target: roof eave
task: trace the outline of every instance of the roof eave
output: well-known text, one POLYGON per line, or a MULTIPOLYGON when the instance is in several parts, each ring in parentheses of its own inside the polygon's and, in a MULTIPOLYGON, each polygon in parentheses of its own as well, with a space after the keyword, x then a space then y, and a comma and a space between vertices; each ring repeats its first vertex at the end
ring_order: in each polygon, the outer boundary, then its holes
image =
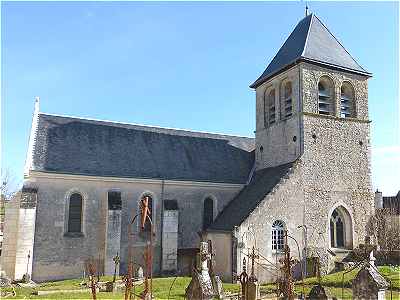
POLYGON ((365 71, 361 71, 348 68, 329 63, 311 59, 306 57, 299 57, 279 70, 268 75, 260 78, 250 85, 249 87, 254 89, 258 87, 262 84, 270 79, 275 76, 283 72, 297 64, 301 62, 306 62, 337 70, 342 71, 344 71, 364 76, 370 78, 372 77, 372 73, 365 71))
POLYGON ((233 230, 223 229, 217 229, 209 228, 204 231, 208 232, 223 233, 232 233, 233 230))
POLYGON ((372 73, 371 73, 367 71, 362 71, 349 68, 325 62, 305 57, 301 57, 297 60, 300 62, 306 62, 322 66, 341 71, 345 71, 351 73, 361 75, 370 78, 372 77, 372 73))
POLYGON ((248 87, 252 88, 256 88, 273 77, 283 72, 297 64, 298 60, 298 59, 295 60, 289 63, 282 68, 264 77, 262 77, 258 79, 248 87))

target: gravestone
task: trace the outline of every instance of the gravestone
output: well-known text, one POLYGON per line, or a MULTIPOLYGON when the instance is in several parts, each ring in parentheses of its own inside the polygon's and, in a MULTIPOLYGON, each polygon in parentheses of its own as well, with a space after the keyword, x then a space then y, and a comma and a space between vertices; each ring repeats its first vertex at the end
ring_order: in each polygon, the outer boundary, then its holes
POLYGON ((328 297, 325 290, 323 286, 319 284, 318 284, 314 286, 313 286, 309 294, 309 299, 322 300, 327 300, 328 298, 328 297))
POLYGON ((189 285, 186 289, 185 296, 186 299, 195 300, 209 300, 213 299, 214 295, 214 290, 208 267, 208 261, 212 258, 208 250, 208 243, 202 241, 200 244, 200 251, 197 257, 197 267, 193 269, 192 279, 189 285))
POLYGON ((371 251, 370 256, 370 260, 369 264, 364 265, 362 269, 358 272, 355 278, 352 282, 353 299, 360 300, 385 300, 385 292, 389 285, 385 279, 378 271, 375 266, 375 258, 373 255, 373 251, 371 251))
POLYGON ((137 280, 143 280, 144 276, 143 272, 143 268, 141 267, 140 266, 137 270, 137 274, 136 276, 137 280))
POLYGON ((250 281, 250 279, 247 285, 247 296, 246 300, 255 300, 260 299, 260 292, 259 285, 257 281, 250 281))

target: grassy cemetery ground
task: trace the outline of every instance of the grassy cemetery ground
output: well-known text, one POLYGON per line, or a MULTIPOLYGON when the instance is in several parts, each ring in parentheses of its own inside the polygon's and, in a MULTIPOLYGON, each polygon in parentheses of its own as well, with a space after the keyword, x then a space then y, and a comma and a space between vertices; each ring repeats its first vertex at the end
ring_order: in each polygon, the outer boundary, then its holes
MULTIPOLYGON (((42 283, 35 289, 41 291, 56 290, 60 292, 55 294, 43 295, 40 296, 31 294, 34 290, 30 288, 16 288, 17 296, 9 299, 91 299, 91 294, 89 289, 84 289, 79 285, 82 279, 74 279, 62 281, 42 283), (63 290, 83 290, 80 292, 61 292, 63 290)), ((329 289, 331 295, 341 298, 342 292, 342 276, 343 272, 339 272, 322 277, 322 285, 329 289)), ((393 299, 400 299, 400 267, 379 267, 380 271, 389 279, 392 281, 393 289, 393 299)), ((169 289, 175 278, 171 277, 168 278, 155 278, 153 281, 153 292, 156 299, 168 299, 169 289)), ((190 281, 190 277, 178 277, 175 281, 171 290, 169 299, 184 299, 185 288, 187 287, 190 281)), ((344 299, 351 299, 351 281, 357 273, 357 269, 345 275, 344 280, 344 299)), ((124 299, 123 291, 111 293, 101 292, 97 293, 97 299, 124 299)), ((273 297, 275 288, 275 284, 261 285, 261 290, 264 295, 269 294, 273 297)), ((313 285, 317 283, 317 278, 309 278, 305 280, 305 291, 308 293, 313 285)), ((224 290, 233 293, 239 292, 239 285, 235 284, 224 284, 224 290)), ((302 290, 301 282, 297 282, 295 290, 299 294, 302 290)), ((111 277, 102 277, 101 281, 111 280, 111 277)), ((137 286, 136 293, 140 293, 142 288, 137 286)), ((386 299, 390 299, 390 294, 388 291, 386 299)))

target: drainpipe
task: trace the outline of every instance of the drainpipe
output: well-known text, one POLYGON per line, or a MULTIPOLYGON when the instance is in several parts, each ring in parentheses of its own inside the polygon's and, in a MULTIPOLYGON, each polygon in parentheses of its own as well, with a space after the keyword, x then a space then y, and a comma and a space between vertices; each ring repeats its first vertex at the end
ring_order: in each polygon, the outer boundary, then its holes
POLYGON ((160 264, 160 274, 162 274, 163 258, 163 240, 164 236, 163 229, 163 221, 164 205, 164 201, 163 203, 164 197, 165 181, 166 180, 162 179, 161 184, 161 193, 160 197, 161 205, 161 216, 160 220, 161 224, 160 223, 161 227, 160 233, 161 231, 160 237, 161 235, 160 242, 160 264))

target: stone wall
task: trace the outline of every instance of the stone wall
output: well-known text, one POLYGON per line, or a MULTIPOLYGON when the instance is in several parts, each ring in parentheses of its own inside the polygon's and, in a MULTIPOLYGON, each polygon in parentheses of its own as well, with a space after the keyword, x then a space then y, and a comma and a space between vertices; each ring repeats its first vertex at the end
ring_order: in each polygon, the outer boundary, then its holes
POLYGON ((223 282, 232 282, 232 275, 234 270, 232 270, 232 233, 228 232, 209 232, 206 238, 212 241, 214 268, 214 273, 219 276, 223 282))
POLYGON ((15 265, 17 245, 18 233, 18 225, 19 217, 20 201, 21 193, 19 192, 8 202, 5 203, 5 214, 4 229, 3 236, 4 234, 2 253, 0 259, 1 270, 5 272, 8 277, 13 278, 15 277, 15 265))
POLYGON ((259 169, 280 165, 294 160, 299 156, 301 151, 300 134, 301 109, 300 96, 300 74, 299 67, 296 66, 264 83, 256 89, 256 168, 259 169), (281 104, 282 92, 282 82, 290 81, 292 84, 292 103, 293 107, 292 116, 286 119, 280 113, 282 109, 281 104), (265 107, 265 97, 273 88, 275 91, 275 100, 276 120, 274 124, 269 124, 265 118, 265 110, 269 108, 265 107))
MULTIPOLYGON (((143 195, 148 194, 153 198, 153 213, 155 217, 154 258, 154 274, 159 273, 161 264, 161 226, 162 200, 173 199, 177 201, 179 209, 179 223, 178 248, 193 248, 198 246, 199 238, 196 232, 202 229, 202 220, 203 202, 206 197, 213 197, 215 205, 214 216, 227 204, 240 189, 243 185, 187 182, 175 182, 155 180, 138 180, 88 177, 80 176, 47 174, 34 172, 31 178, 25 183, 38 188, 38 201, 33 262, 33 280, 38 281, 53 280, 78 277, 82 275, 84 259, 92 258, 104 260, 105 256, 109 261, 112 254, 106 252, 106 235, 109 230, 108 226, 110 219, 107 210, 107 195, 109 190, 117 190, 121 192, 122 207, 121 212, 120 254, 121 258, 120 273, 126 272, 128 245, 127 234, 132 215, 139 212, 139 201, 143 195), (83 236, 73 237, 66 235, 68 202, 69 196, 74 192, 80 192, 83 197, 83 236)), ((139 234, 139 226, 136 222, 132 227, 134 233, 133 242, 133 256, 136 263, 143 264, 143 250, 146 240, 143 234, 139 234)), ((110 252, 115 252, 114 247, 110 252)))
MULTIPOLYGON (((365 226, 369 218, 374 212, 374 201, 371 181, 370 150, 370 122, 368 118, 368 98, 367 77, 321 68, 308 64, 301 64, 303 87, 303 133, 304 153, 301 159, 304 163, 303 176, 305 180, 305 195, 311 221, 323 216, 328 218, 333 208, 342 205, 348 210, 353 219, 353 248, 362 242, 366 234, 365 226), (329 76, 335 84, 335 95, 336 107, 340 107, 340 86, 345 81, 350 82, 355 90, 356 118, 340 118, 340 113, 337 109, 334 116, 325 116, 317 114, 317 101, 318 79, 322 76, 329 76)), ((325 226, 324 236, 329 237, 329 227, 325 226)), ((321 223, 316 225, 323 228, 321 223)))
POLYGON ((302 103, 302 110, 305 112, 318 113, 318 84, 319 80, 323 75, 328 77, 334 82, 335 98, 335 114, 338 118, 340 114, 339 108, 340 106, 340 90, 343 82, 349 82, 355 90, 356 118, 363 120, 368 120, 368 77, 363 76, 346 72, 343 72, 320 67, 309 63, 300 63, 301 77, 300 79, 303 84, 301 85, 302 103))
POLYGON ((17 228, 18 233, 16 247, 15 269, 15 273, 14 275, 15 279, 22 279, 25 274, 32 275, 32 263, 34 252, 35 229, 37 206, 37 197, 36 192, 28 192, 22 191, 21 196, 18 219, 17 228))
MULTIPOLYGON (((303 231, 297 227, 304 224, 308 227, 308 251, 320 256, 323 264, 323 271, 328 271, 332 266, 332 258, 326 250, 337 251, 331 248, 329 219, 334 209, 339 207, 348 213, 345 236, 351 241, 347 245, 354 248, 363 241, 366 234, 366 225, 370 217, 374 212, 374 201, 371 183, 370 152, 370 123, 368 119, 368 99, 367 78, 319 67, 301 62, 299 67, 301 85, 293 90, 299 90, 301 110, 296 117, 298 121, 282 121, 263 130, 261 119, 263 93, 270 83, 276 82, 287 76, 285 72, 257 89, 257 131, 256 136, 258 168, 297 159, 296 163, 288 176, 281 181, 239 227, 236 236, 238 240, 237 270, 241 270, 242 259, 252 246, 257 247, 266 259, 261 261, 265 268, 258 268, 257 274, 261 282, 276 279, 276 263, 281 255, 272 250, 272 224, 276 219, 284 222, 288 231, 299 243, 301 253, 304 246, 303 231), (335 88, 335 115, 327 116, 318 114, 318 81, 321 76, 328 76, 333 80, 335 88), (340 118, 340 88, 344 81, 350 82, 355 90, 355 101, 356 115, 352 118, 340 118), (297 141, 297 152, 289 152, 294 143, 289 138, 287 131, 300 137, 297 141), (265 149, 261 160, 259 149, 261 144, 265 149), (300 125, 296 129, 296 122, 300 125), (281 130, 280 126, 287 126, 281 130)), ((299 256, 297 248, 293 241, 289 240, 292 256, 299 256)), ((292 68, 288 73, 295 72, 296 68, 292 68)))
MULTIPOLYGON (((283 221, 289 234, 297 240, 301 251, 304 247, 303 242, 302 230, 296 227, 302 225, 305 217, 304 212, 304 195, 302 191, 303 181, 301 166, 295 163, 287 178, 283 178, 279 184, 268 194, 260 204, 239 227, 235 235, 238 240, 238 246, 237 270, 241 270, 243 258, 249 253, 250 249, 254 246, 259 250, 262 256, 266 258, 260 260, 262 267, 256 267, 256 274, 260 282, 267 282, 276 280, 277 273, 277 267, 279 259, 283 257, 281 252, 272 250, 272 224, 277 220, 283 221)), ((294 241, 290 239, 288 241, 292 256, 299 257, 298 249, 294 241)))

